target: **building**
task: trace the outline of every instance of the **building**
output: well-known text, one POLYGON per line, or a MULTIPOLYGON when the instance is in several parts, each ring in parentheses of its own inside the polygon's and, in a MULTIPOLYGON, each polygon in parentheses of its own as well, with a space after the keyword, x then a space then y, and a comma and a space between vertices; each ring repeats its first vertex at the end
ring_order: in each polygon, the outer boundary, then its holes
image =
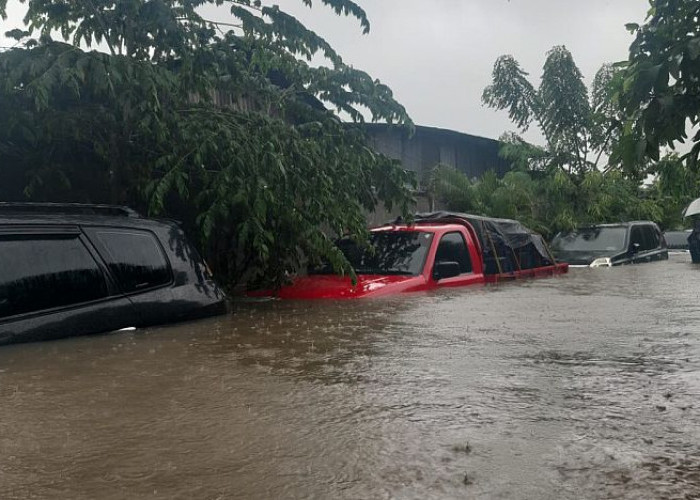
POLYGON ((438 164, 448 165, 464 173, 470 178, 479 177, 489 170, 493 170, 502 177, 510 168, 510 164, 499 156, 499 141, 450 130, 423 126, 415 126, 415 133, 411 136, 408 131, 400 127, 383 124, 367 124, 366 128, 376 151, 395 159, 401 160, 404 168, 416 172, 420 178, 438 164))
MULTIPOLYGON (((384 124, 365 124, 373 150, 400 161, 405 169, 415 172, 420 183, 424 182, 432 169, 439 164, 452 166, 472 179, 482 176, 485 172, 492 170, 502 177, 510 168, 510 164, 499 156, 499 141, 450 130, 416 125, 414 134, 410 135, 406 128, 384 124)), ((445 208, 435 204, 424 192, 418 192, 416 198, 416 211, 421 212, 445 208)), ((396 217, 397 213, 389 213, 381 206, 373 213, 368 215, 369 225, 379 225, 396 217)))

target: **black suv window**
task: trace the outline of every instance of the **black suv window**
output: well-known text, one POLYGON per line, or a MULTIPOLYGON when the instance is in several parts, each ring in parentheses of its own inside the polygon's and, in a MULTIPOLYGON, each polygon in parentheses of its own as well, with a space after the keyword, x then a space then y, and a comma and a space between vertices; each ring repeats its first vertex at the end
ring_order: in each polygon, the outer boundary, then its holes
POLYGON ((460 267, 460 274, 463 274, 472 272, 472 265, 468 250, 462 234, 457 232, 452 232, 444 235, 440 241, 436 254, 435 261, 440 262, 450 261, 459 263, 460 267))
POLYGON ((642 227, 645 243, 644 248, 647 250, 652 250, 658 248, 660 243, 659 236, 657 229, 650 225, 646 225, 642 227))
POLYGON ((113 229, 95 229, 88 232, 92 238, 96 239, 110 269, 119 282, 122 289, 125 293, 152 288, 166 284, 171 281, 171 275, 168 263, 159 244, 152 234, 146 231, 113 229))
POLYGON ((631 228, 630 243, 629 248, 631 252, 635 247, 635 243, 639 251, 645 250, 645 244, 641 226, 634 226, 631 228))
POLYGON ((0 237, 0 318, 96 300, 108 296, 108 290, 104 274, 77 235, 4 235, 0 237))

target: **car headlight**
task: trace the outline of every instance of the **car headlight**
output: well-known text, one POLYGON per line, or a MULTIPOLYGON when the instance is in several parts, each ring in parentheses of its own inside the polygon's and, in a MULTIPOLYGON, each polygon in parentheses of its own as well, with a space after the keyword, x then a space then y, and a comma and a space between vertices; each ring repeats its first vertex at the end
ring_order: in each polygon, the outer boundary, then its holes
POLYGON ((610 258, 606 257, 604 258, 599 258, 594 260, 589 266, 593 268, 598 267, 608 267, 612 266, 612 263, 610 258))

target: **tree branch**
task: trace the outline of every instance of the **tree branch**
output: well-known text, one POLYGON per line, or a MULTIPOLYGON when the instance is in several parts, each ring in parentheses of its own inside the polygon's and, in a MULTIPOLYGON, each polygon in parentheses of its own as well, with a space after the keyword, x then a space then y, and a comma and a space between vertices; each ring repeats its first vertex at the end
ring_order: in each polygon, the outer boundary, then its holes
POLYGON ((94 13, 96 19, 101 27, 105 42, 106 42, 110 51, 112 56, 117 55, 112 44, 109 37, 109 33, 106 27, 98 9, 95 6, 91 0, 87 0, 87 4, 90 6, 94 13))

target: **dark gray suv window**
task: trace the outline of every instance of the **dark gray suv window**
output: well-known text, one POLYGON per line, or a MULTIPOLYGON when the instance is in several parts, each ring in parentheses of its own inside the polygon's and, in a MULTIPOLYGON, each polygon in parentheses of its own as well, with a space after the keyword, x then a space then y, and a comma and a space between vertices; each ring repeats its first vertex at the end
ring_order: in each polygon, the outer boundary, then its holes
POLYGON ((642 229, 644 236, 645 245, 645 249, 649 250, 653 250, 659 247, 660 243, 659 234, 653 226, 649 225, 644 225, 642 229))
POLYGON ((87 302, 103 298, 109 294, 104 274, 77 235, 2 235, 0 239, 0 318, 87 302))
POLYGON ((642 226, 634 226, 631 229, 630 240, 630 244, 629 248, 631 252, 636 247, 639 251, 646 250, 645 243, 645 239, 642 230, 642 226))
POLYGON ((153 235, 145 231, 110 229, 96 229, 89 231, 90 236, 98 242, 102 253, 111 271, 117 279, 123 291, 127 293, 152 288, 170 283, 171 279, 170 268, 161 248, 153 235))

